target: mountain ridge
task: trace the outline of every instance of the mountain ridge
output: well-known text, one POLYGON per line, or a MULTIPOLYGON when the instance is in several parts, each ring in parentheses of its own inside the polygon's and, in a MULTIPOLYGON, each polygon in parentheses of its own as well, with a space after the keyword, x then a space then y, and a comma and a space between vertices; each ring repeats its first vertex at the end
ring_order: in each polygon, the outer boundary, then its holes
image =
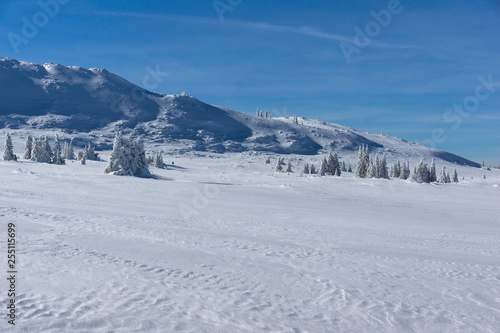
POLYGON ((112 137, 116 131, 137 135, 143 135, 146 141, 153 144, 167 144, 178 145, 180 151, 192 150, 222 153, 248 151, 292 154, 314 155, 330 151, 353 155, 360 145, 367 145, 372 152, 383 154, 393 158, 406 157, 435 158, 458 164, 479 167, 479 164, 456 155, 388 136, 364 133, 345 126, 299 117, 297 125, 290 116, 268 119, 239 112, 223 107, 208 104, 186 94, 170 95, 148 91, 105 69, 65 66, 55 63, 37 64, 0 57, 0 81, 3 87, 0 91, 0 128, 29 130, 34 129, 61 130, 67 133, 90 133, 103 139, 99 142, 105 147, 111 143, 112 137))

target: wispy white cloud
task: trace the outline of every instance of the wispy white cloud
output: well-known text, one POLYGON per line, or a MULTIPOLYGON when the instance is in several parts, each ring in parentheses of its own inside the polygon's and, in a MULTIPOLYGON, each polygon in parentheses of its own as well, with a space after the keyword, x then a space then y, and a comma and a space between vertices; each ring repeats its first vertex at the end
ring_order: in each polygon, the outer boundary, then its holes
MULTIPOLYGON (((185 24, 207 24, 212 25, 219 24, 230 25, 241 28, 258 31, 266 31, 280 33, 286 32, 341 42, 353 43, 353 36, 346 36, 325 32, 317 28, 306 26, 297 27, 293 26, 271 24, 263 22, 246 21, 242 20, 226 19, 222 22, 217 18, 186 16, 149 14, 126 12, 94 11, 88 14, 107 16, 117 16, 146 19, 152 19, 168 21, 185 24)), ((394 44, 373 41, 369 44, 374 47, 385 48, 400 49, 415 48, 415 46, 394 44)))

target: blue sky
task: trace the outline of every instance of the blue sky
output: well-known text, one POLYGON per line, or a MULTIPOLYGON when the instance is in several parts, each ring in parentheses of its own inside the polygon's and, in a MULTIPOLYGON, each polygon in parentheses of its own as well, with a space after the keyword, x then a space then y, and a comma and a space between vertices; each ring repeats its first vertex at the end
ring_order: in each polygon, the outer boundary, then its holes
MULTIPOLYGON (((0 5, 0 56, 39 63, 53 62, 69 65, 105 68, 141 86, 149 66, 170 74, 153 90, 163 93, 179 93, 184 91, 206 102, 253 114, 256 108, 274 110, 275 115, 296 115, 325 120, 373 133, 383 133, 434 146, 480 162, 500 164, 500 1, 394 1, 296 1, 227 0, 213 1, 94 1, 60 0, 59 11, 40 24, 36 34, 14 48, 8 33, 23 36, 23 17, 32 22, 42 10, 38 1, 3 1, 0 5), (376 22, 372 12, 390 14, 382 24, 376 22), (368 35, 369 42, 360 38, 355 42, 356 30, 368 35), (347 59, 341 48, 354 51, 347 59), (466 102, 469 112, 461 106, 466 102), (480 82, 490 81, 487 87, 480 82)), ((57 0, 40 0, 47 4, 57 0)))

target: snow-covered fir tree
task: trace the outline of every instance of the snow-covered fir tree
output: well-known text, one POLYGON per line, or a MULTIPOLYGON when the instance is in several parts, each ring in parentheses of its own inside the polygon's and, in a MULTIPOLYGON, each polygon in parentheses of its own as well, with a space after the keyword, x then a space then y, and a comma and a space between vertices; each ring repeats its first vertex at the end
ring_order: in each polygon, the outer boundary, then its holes
POLYGON ((17 160, 17 156, 13 153, 13 146, 12 139, 9 133, 6 134, 4 153, 3 156, 3 160, 10 161, 15 161, 17 160))
POLYGON ((28 136, 25 143, 25 149, 23 158, 27 160, 30 160, 31 158, 31 153, 33 149, 33 137, 30 135, 28 135, 28 136))
POLYGON ((31 160, 34 161, 44 163, 51 163, 52 161, 53 154, 50 145, 46 136, 37 140, 34 140, 33 147, 31 154, 31 160))
POLYGON ((328 164, 327 160, 325 159, 323 159, 320 165, 320 167, 317 173, 319 177, 320 176, 325 176, 327 172, 328 164))
POLYGON ((95 149, 91 146, 90 141, 85 147, 83 151, 79 151, 78 155, 78 159, 80 159, 84 156, 85 156, 87 160, 96 160, 96 161, 100 160, 99 156, 98 155, 95 151, 95 149))
POLYGON ((84 155, 83 154, 80 160, 80 164, 82 165, 86 165, 86 156, 84 155))
POLYGON ((410 178, 410 181, 418 183, 425 183, 429 182, 429 170, 427 164, 425 164, 422 159, 416 168, 415 168, 413 173, 410 178))
POLYGON ((164 168, 165 166, 165 164, 163 160, 163 153, 161 152, 155 154, 154 162, 154 166, 157 168, 164 168))
POLYGON ((308 174, 310 173, 309 164, 307 163, 305 163, 302 173, 304 174, 308 174))
POLYGON ((410 168, 409 162, 405 162, 407 163, 403 163, 401 170, 401 172, 399 178, 405 180, 409 179, 411 173, 410 168))
POLYGON ((310 170, 310 174, 317 174, 317 171, 314 165, 312 164, 311 163, 310 170))
POLYGON ((442 183, 450 183, 450 177, 446 170, 446 167, 443 167, 443 168, 440 175, 439 182, 442 183))
POLYGON ((292 165, 290 161, 289 161, 287 165, 286 173, 287 172, 293 172, 292 169, 292 165))
POLYGON ((381 178, 388 179, 390 178, 389 175, 387 163, 385 154, 384 156, 383 154, 381 161, 380 159, 379 172, 380 179, 381 178))
POLYGON ((350 163, 349 164, 347 172, 352 173, 353 171, 352 172, 352 167, 350 163))
POLYGON ((391 167, 390 172, 390 177, 393 178, 399 178, 401 174, 401 165, 399 159, 398 161, 394 163, 391 167))
POLYGON ((343 172, 347 172, 347 169, 345 161, 342 161, 341 166, 341 171, 343 172))
POLYGON ((268 164, 272 163, 271 162, 270 157, 267 158, 265 163, 268 164))
POLYGON ((54 155, 48 139, 47 136, 44 136, 43 141, 44 152, 44 156, 43 159, 44 163, 51 163, 53 159, 54 155))
POLYGON ((341 174, 341 167, 339 161, 338 155, 336 153, 332 154, 330 154, 327 160, 326 169, 327 174, 330 174, 336 176, 340 176, 341 174))
POLYGON ((452 182, 457 183, 459 182, 458 175, 456 169, 455 169, 453 173, 451 178, 452 182))
POLYGON ((59 138, 57 134, 56 133, 55 140, 54 149, 54 153, 52 161, 52 163, 59 165, 64 164, 64 161, 61 155, 62 154, 62 150, 59 138))
POLYGON ((140 138, 133 142, 127 139, 124 139, 121 135, 117 134, 113 144, 113 149, 107 166, 104 171, 106 173, 112 173, 116 175, 129 176, 138 176, 145 177, 150 176, 149 167, 147 160, 143 142, 140 138))
POLYGON ((281 158, 278 158, 278 159, 275 169, 276 172, 283 172, 283 168, 281 158))
POLYGON ((73 145, 73 139, 71 139, 69 143, 66 140, 64 147, 63 154, 63 158, 67 160, 74 160, 75 158, 74 150, 73 145))
POLYGON ((436 182, 437 180, 436 170, 435 163, 434 159, 432 159, 431 166, 429 172, 429 182, 436 182))
POLYGON ((359 147, 358 156, 358 162, 356 168, 356 172, 355 176, 359 178, 367 178, 368 174, 368 170, 370 166, 370 160, 367 146, 361 146, 359 147))
POLYGON ((33 139, 33 146, 32 151, 30 155, 31 156, 31 160, 37 162, 41 162, 41 160, 43 153, 43 147, 41 139, 33 139))

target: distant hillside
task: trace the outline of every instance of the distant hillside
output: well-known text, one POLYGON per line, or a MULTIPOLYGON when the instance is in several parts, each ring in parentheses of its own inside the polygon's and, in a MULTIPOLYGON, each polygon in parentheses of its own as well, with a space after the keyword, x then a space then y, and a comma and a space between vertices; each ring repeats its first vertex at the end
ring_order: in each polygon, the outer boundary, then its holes
POLYGON ((313 155, 328 151, 335 151, 342 155, 353 155, 360 145, 368 145, 371 151, 385 154, 394 158, 435 158, 454 163, 479 167, 479 164, 455 155, 388 136, 363 133, 348 127, 299 117, 298 124, 293 123, 292 118, 267 119, 207 104, 193 97, 184 94, 178 95, 159 94, 143 89, 104 69, 87 69, 80 67, 68 67, 52 63, 41 65, 0 57, 0 128, 61 130, 69 134, 88 133, 102 143, 110 144, 115 131, 144 135, 146 142, 177 144, 183 150, 211 151, 222 153, 229 151, 241 152, 245 151, 268 152, 286 154, 291 153, 313 155))

